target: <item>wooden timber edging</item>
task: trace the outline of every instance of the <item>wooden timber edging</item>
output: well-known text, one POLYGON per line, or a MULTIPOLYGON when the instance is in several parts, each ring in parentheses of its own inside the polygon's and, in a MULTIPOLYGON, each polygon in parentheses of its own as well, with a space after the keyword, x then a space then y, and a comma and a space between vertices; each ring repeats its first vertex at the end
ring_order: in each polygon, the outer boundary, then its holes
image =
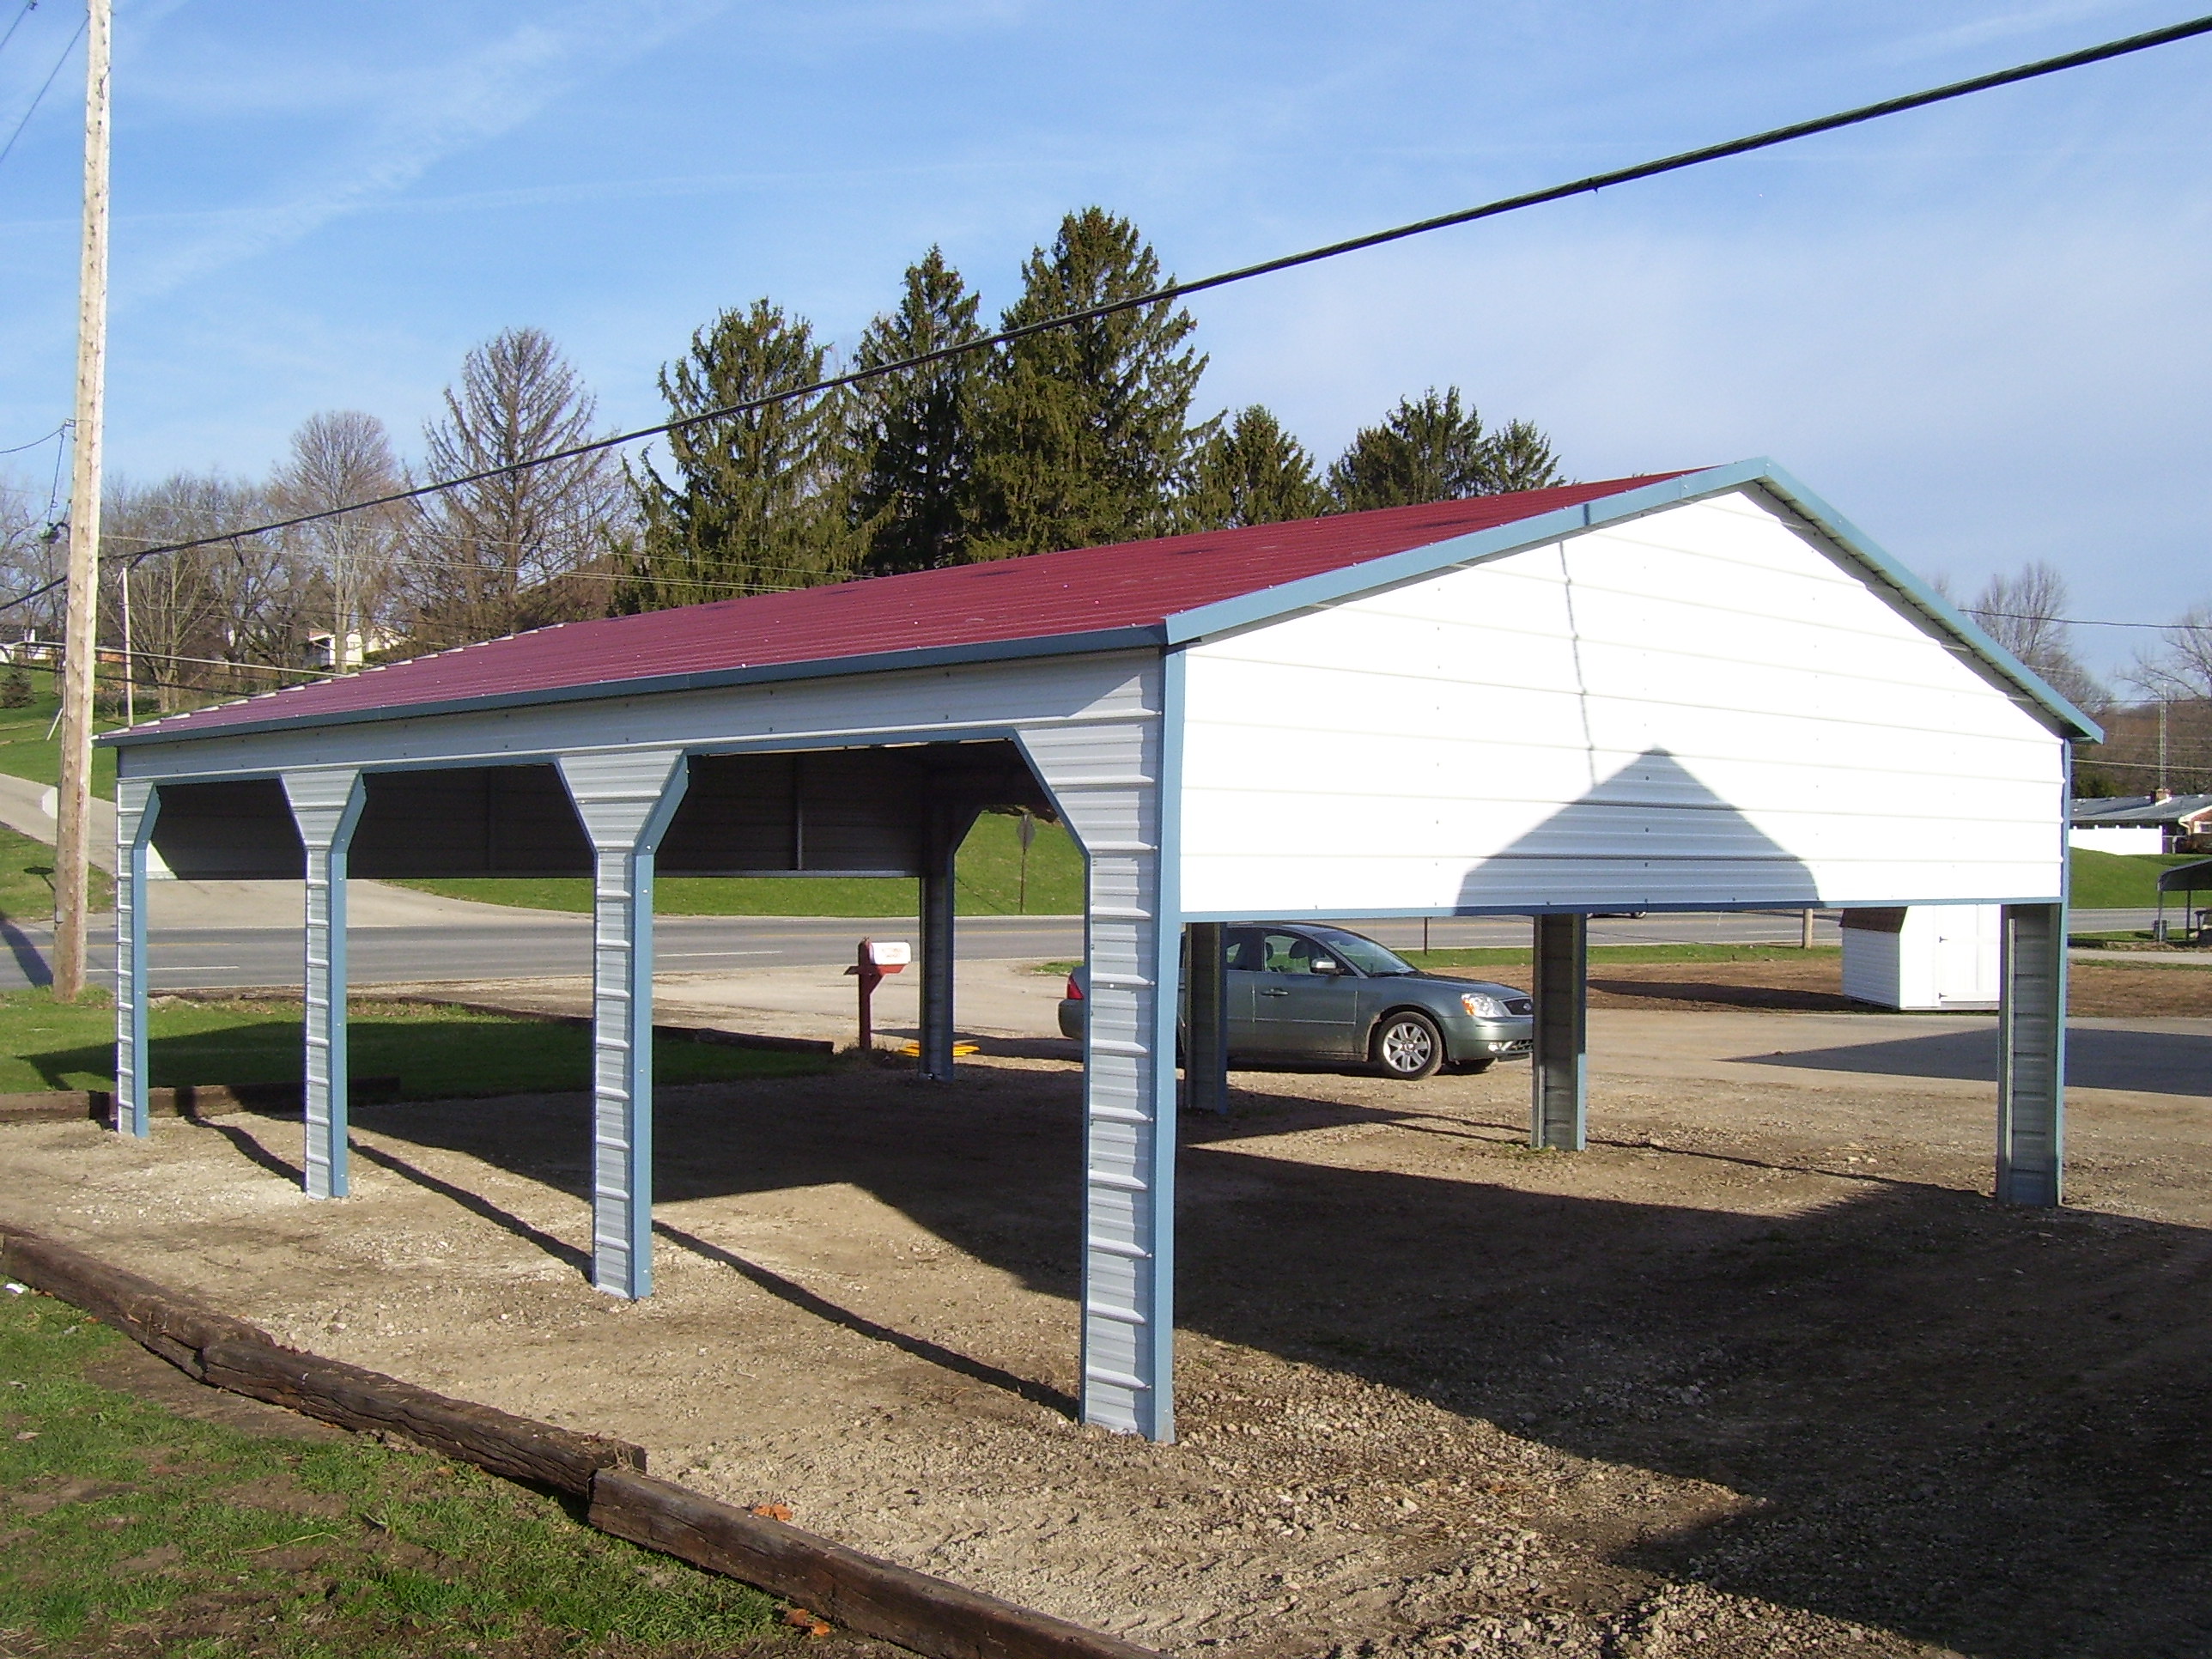
POLYGON ((599 1530, 756 1586, 856 1632, 890 1642, 934 1659, 1162 1659, 1157 1651, 849 1548, 796 1527, 647 1474, 643 1448, 447 1397, 372 1370, 287 1347, 258 1328, 60 1242, 0 1222, 0 1270, 109 1324, 199 1381, 352 1430, 392 1432, 489 1472, 587 1498, 587 1522, 599 1530))
MULTIPOLYGON (((247 1112, 298 1113, 303 1108, 303 1085, 296 1082, 262 1084, 183 1085, 148 1090, 149 1115, 204 1118, 247 1112)), ((0 1094, 0 1123, 88 1119, 112 1125, 117 1103, 112 1091, 45 1091, 0 1094)), ((395 1075, 351 1079, 349 1097, 355 1105, 398 1097, 402 1081, 395 1075)))
POLYGON ((265 1331, 57 1241, 9 1226, 0 1226, 0 1271, 70 1303, 121 1331, 198 1380, 351 1429, 389 1431, 491 1471, 588 1498, 595 1471, 617 1465, 642 1471, 646 1453, 635 1444, 520 1418, 489 1407, 462 1401, 366 1370, 288 1348, 265 1331))

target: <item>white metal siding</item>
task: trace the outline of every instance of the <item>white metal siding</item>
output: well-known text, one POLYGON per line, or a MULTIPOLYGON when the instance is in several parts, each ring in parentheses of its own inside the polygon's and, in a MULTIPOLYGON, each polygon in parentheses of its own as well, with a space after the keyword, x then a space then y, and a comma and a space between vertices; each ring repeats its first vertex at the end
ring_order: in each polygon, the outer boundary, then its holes
POLYGON ((2069 830, 2069 841, 2072 848, 2124 855, 2160 854, 2165 851, 2164 831, 2157 825, 2080 826, 2069 830))
POLYGON ((2065 799, 2063 742, 1957 652, 1758 498, 1739 493, 1683 506, 1189 648, 1182 825, 1182 897, 1187 913, 1359 915, 1553 904, 1614 907, 2057 898, 2065 799))

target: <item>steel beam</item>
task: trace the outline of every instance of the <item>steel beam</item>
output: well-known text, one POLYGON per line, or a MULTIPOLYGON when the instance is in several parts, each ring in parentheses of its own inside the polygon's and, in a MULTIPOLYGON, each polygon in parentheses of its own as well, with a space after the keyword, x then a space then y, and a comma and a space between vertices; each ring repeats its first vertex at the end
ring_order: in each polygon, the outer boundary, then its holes
POLYGON ((2001 1000, 1999 1020, 1999 1114, 1996 1195, 2000 1202, 2053 1207, 2063 1202, 2064 1050, 2067 963, 2064 904, 2006 905, 2002 913, 2001 1000))
POLYGON ((1581 914, 1546 914, 1534 918, 1534 982, 1535 1019, 1532 1076, 1531 1146, 1540 1149, 1578 1152, 1584 1149, 1586 1132, 1588 992, 1588 918, 1581 914))
POLYGON ((939 806, 932 810, 929 842, 925 850, 926 869, 920 884, 921 957, 919 1075, 934 1080, 951 1080, 954 1074, 956 962, 956 863, 959 844, 976 814, 939 806))
POLYGON ((1229 1050, 1224 923, 1195 921, 1187 926, 1185 959, 1188 1011, 1183 1042, 1186 1103, 1190 1109, 1226 1115, 1229 1110, 1228 1079, 1229 1050))
POLYGON ((147 781, 123 777, 117 784, 116 984, 116 1093, 113 1127, 118 1132, 145 1139, 150 1133, 149 1115, 147 938, 146 901, 149 850, 160 806, 160 791, 147 781))
POLYGON ((686 789, 685 755, 676 750, 632 750, 559 757, 558 764, 594 854, 593 999, 593 1284, 609 1293, 638 1300, 651 1292, 653 1125, 653 894, 655 854, 686 789))
POLYGON ((312 1198, 341 1198, 349 1192, 348 1141, 349 1102, 347 1032, 347 863, 349 844, 366 801, 362 774, 355 767, 325 767, 284 772, 281 779, 306 852, 304 1018, 305 1189, 312 1198))

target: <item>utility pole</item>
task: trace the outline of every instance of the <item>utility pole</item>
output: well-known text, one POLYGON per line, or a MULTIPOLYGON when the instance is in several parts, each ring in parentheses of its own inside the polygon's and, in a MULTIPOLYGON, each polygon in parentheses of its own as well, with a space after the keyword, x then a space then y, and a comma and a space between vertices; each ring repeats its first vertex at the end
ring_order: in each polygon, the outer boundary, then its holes
POLYGON ((60 779, 58 791, 53 993, 58 1001, 75 1001, 85 983, 94 691, 96 652, 107 264, 111 0, 88 0, 85 148, 74 459, 70 514, 66 623, 64 629, 60 779))

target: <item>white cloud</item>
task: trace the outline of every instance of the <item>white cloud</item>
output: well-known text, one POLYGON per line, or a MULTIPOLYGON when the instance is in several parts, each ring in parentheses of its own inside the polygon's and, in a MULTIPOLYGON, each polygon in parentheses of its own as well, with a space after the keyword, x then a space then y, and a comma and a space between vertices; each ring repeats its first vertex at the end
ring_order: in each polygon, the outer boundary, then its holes
MULTIPOLYGON (((471 49, 410 71, 347 74, 319 65, 313 76, 248 77, 231 103, 277 113, 299 109, 302 87, 312 87, 313 108, 326 116, 334 106, 356 108, 368 117, 367 131, 333 145, 333 152, 286 183, 277 201, 234 206, 204 216, 196 234, 156 248, 118 273, 119 296, 126 302, 164 295, 188 282, 309 235, 337 218, 390 199, 441 162, 520 126, 580 84, 659 47, 722 9, 721 0, 635 0, 627 6, 575 5, 535 18, 471 49)), ((173 87, 170 96, 188 98, 189 88, 173 87)))

